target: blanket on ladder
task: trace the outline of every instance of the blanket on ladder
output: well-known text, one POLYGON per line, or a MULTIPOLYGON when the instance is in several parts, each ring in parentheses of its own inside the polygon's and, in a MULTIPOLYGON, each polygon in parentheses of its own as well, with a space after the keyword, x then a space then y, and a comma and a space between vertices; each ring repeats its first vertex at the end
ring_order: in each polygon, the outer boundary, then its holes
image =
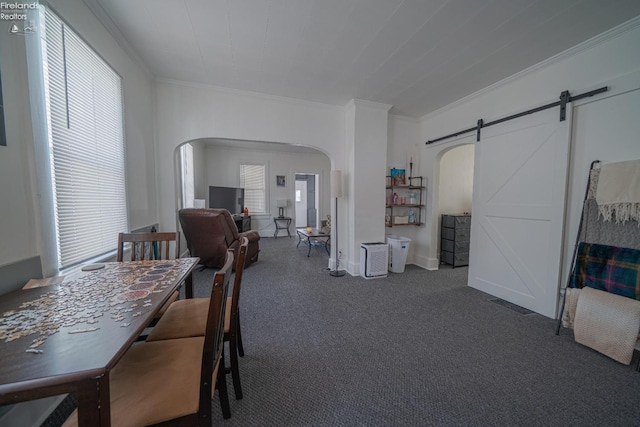
POLYGON ((640 327, 640 301, 639 301, 586 287, 580 291, 575 314, 574 333, 576 342, 580 343, 604 354, 619 362, 627 365, 631 362, 640 327))
POLYGON ((579 242, 574 269, 571 276, 569 287, 574 288, 588 287, 608 292, 630 298, 640 300, 640 250, 591 243, 579 242))
POLYGON ((603 165, 599 174, 596 192, 596 201, 599 207, 599 211, 602 216, 604 221, 610 221, 614 218, 616 223, 624 223, 631 220, 637 221, 640 227, 640 160, 634 160, 622 162, 612 163, 603 165))

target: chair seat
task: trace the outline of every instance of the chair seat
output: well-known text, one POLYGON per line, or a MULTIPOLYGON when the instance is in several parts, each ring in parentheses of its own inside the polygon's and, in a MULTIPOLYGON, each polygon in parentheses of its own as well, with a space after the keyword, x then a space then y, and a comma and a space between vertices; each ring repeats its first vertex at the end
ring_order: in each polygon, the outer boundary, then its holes
MULTIPOLYGON (((200 375, 204 337, 193 337, 180 339, 137 344, 130 348, 110 373, 111 419, 111 424, 115 426, 141 426, 153 424, 191 414, 197 412, 199 403, 200 375)), ((64 427, 77 426, 77 410, 64 422, 64 427)), ((219 363, 217 363, 213 375, 214 385, 219 363)))
MULTIPOLYGON (((147 342, 151 341, 170 340, 180 338, 204 336, 209 302, 209 298, 191 298, 173 302, 169 307, 147 337, 147 342)), ((231 317, 231 305, 232 298, 228 296, 226 305, 224 323, 224 332, 228 333, 230 329, 231 317)))
POLYGON ((160 309, 156 315, 155 318, 160 318, 168 309, 172 303, 176 301, 179 296, 179 291, 175 291, 160 309))

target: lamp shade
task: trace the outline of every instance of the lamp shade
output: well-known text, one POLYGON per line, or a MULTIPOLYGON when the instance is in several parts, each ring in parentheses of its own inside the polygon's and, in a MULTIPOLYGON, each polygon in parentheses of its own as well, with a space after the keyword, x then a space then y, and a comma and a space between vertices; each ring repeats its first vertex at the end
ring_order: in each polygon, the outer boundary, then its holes
POLYGON ((287 207, 288 205, 288 200, 286 199, 277 199, 276 202, 276 206, 280 208, 281 207, 287 207))
POLYGON ((342 187, 342 172, 339 170, 332 170, 330 175, 331 181, 331 197, 337 198, 343 196, 342 187))

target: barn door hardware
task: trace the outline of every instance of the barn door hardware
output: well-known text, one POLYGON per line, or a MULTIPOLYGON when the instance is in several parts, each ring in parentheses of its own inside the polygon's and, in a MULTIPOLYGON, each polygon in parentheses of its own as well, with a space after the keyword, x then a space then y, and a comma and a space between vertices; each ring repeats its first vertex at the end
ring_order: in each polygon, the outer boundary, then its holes
POLYGON ((481 137, 481 128, 483 127, 484 123, 483 119, 479 119, 477 122, 476 130, 477 128, 476 135, 476 141, 479 142, 481 137))
POLYGON ((541 111, 558 106, 560 106, 560 121, 566 120, 566 107, 568 103, 584 98, 593 96, 607 91, 609 87, 605 86, 576 96, 571 96, 568 90, 562 91, 559 100, 542 106, 485 123, 483 119, 479 119, 476 126, 428 141, 425 144, 427 145, 475 131, 477 141, 480 141, 480 136, 481 128, 484 128, 541 111))

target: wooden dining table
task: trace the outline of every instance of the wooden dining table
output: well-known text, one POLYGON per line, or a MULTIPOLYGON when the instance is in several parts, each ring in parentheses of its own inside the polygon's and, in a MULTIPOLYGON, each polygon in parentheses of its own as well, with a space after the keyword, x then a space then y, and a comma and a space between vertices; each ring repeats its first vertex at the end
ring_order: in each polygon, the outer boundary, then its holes
POLYGON ((184 282, 187 295, 192 295, 191 274, 198 262, 199 258, 181 258, 174 260, 104 263, 102 268, 84 272, 57 285, 15 291, 0 296, 0 406, 67 393, 75 393, 78 401, 78 420, 80 426, 110 426, 109 372, 142 333, 174 291, 184 282))

